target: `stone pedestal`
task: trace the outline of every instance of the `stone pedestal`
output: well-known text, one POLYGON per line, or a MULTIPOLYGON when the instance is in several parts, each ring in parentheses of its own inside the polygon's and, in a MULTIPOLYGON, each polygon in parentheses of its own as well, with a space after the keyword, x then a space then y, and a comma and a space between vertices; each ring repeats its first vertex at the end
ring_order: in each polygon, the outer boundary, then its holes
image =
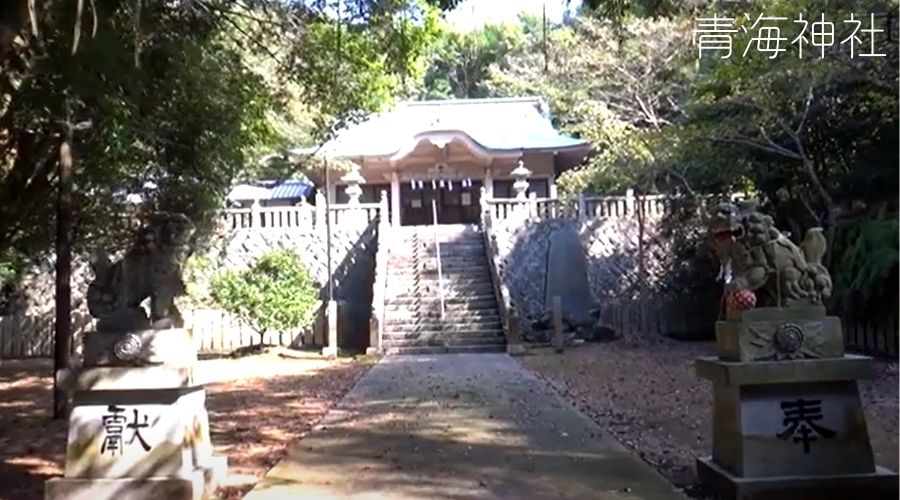
MULTIPOLYGON (((152 351, 154 356, 186 362, 136 366, 87 366, 58 373, 59 383, 73 392, 73 408, 70 416, 64 477, 47 481, 45 499, 87 500, 118 499, 148 500, 208 498, 227 469, 225 459, 214 456, 210 439, 204 387, 194 377, 196 353, 188 335, 181 330, 164 330, 155 332, 142 332, 143 345, 165 346, 164 351, 179 351, 171 356, 157 349, 152 351)), ((90 359, 106 359, 113 355, 97 349, 90 359)), ((148 363, 139 353, 131 362, 138 364, 148 363)), ((101 336, 91 342, 108 340, 101 336)))
POLYGON ((716 325, 718 357, 700 358, 696 362, 697 375, 714 383, 713 457, 698 460, 698 474, 701 480, 725 498, 748 499, 858 498, 895 500, 898 496, 897 474, 875 466, 856 380, 872 377, 873 369, 871 358, 844 354, 839 320, 825 316, 824 309, 811 307, 786 309, 768 308, 754 309, 732 316, 716 325))

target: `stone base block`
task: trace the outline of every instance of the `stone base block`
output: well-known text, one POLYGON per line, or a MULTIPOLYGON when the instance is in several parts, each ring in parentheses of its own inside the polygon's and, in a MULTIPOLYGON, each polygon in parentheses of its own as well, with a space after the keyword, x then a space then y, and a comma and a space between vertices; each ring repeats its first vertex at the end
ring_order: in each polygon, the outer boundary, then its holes
POLYGON ((365 352, 367 354, 365 355, 374 356, 382 354, 382 350, 378 348, 374 347, 368 347, 365 352))
POLYGON ((188 478, 157 478, 153 477, 140 479, 125 478, 121 479, 88 479, 56 478, 46 481, 44 500, 203 500, 211 497, 212 489, 207 489, 203 471, 197 471, 188 478))
POLYGON ((839 318, 827 316, 824 306, 804 306, 786 308, 754 308, 741 313, 729 312, 728 320, 716 322, 716 340, 717 354, 722 360, 747 362, 752 361, 777 361, 781 360, 829 358, 844 356, 843 335, 839 318))
POLYGON ((89 332, 85 333, 83 353, 85 366, 140 366, 165 364, 171 366, 190 367, 197 363, 197 352, 190 331, 180 328, 161 330, 143 330, 127 333, 89 332))
POLYGON ((898 474, 878 466, 875 473, 822 476, 783 476, 760 478, 741 478, 716 465, 710 458, 697 459, 698 478, 721 498, 731 500, 842 500, 856 498, 870 500, 896 500, 898 496, 898 474))
POLYGON ((695 360, 696 376, 712 381, 717 386, 741 386, 775 384, 844 381, 872 378, 874 374, 874 367, 871 357, 855 355, 846 355, 839 358, 813 359, 786 361, 752 362, 728 362, 715 357, 702 357, 695 360))
POLYGON ((520 343, 508 343, 506 346, 506 350, 507 354, 512 355, 524 355, 527 351, 525 345, 520 343))

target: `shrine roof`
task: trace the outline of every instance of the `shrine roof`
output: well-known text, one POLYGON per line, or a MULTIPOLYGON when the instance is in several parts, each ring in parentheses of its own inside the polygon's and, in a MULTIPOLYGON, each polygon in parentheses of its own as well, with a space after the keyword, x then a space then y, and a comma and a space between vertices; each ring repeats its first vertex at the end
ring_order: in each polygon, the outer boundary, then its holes
POLYGON ((489 153, 502 153, 538 151, 584 150, 590 148, 586 141, 561 134, 554 128, 545 102, 541 98, 526 97, 522 98, 474 99, 402 102, 389 111, 371 115, 362 121, 342 129, 333 140, 325 144, 320 152, 330 157, 355 157, 392 156, 409 144, 431 134, 455 133, 467 136, 478 147, 489 153))

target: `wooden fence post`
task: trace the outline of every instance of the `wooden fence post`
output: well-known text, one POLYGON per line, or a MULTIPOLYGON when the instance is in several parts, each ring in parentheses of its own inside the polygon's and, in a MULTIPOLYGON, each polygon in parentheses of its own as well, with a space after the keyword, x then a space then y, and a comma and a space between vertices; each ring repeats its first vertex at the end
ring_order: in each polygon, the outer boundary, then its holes
POLYGON ((585 197, 583 193, 578 193, 578 209, 577 220, 582 221, 587 219, 586 202, 585 197))

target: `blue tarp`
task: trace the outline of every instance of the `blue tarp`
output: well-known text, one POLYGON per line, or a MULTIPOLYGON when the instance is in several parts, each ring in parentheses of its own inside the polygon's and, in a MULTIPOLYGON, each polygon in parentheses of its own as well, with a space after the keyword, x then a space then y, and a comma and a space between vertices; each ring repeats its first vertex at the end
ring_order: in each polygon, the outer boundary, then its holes
POLYGON ((308 197, 315 186, 308 180, 285 180, 287 181, 261 183, 256 185, 252 184, 242 184, 234 186, 228 195, 228 200, 271 200, 296 199, 308 197))
POLYGON ((275 186, 270 189, 270 199, 288 199, 306 197, 309 195, 313 188, 313 184, 311 182, 304 180, 287 180, 275 186))

